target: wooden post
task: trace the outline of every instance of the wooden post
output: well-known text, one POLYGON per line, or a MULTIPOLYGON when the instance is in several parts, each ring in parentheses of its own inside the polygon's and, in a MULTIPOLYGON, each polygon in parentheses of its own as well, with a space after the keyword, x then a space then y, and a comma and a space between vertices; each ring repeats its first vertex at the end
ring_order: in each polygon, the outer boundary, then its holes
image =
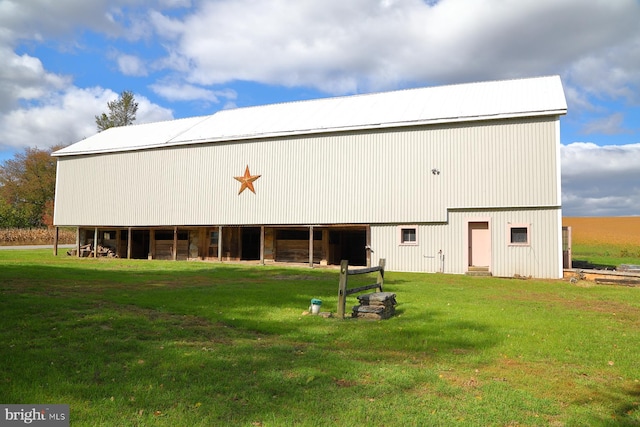
POLYGON ((127 259, 131 259, 132 249, 132 227, 128 227, 127 247, 127 259))
POLYGON ((122 257, 121 250, 120 252, 121 246, 121 231, 120 229, 116 229, 115 231, 116 235, 116 254, 118 257, 122 257))
POLYGON ((382 257, 379 261, 379 268, 377 276, 377 282, 380 286, 380 290, 382 291, 384 283, 384 272, 386 264, 386 259, 382 257))
POLYGON ((210 236, 206 228, 201 228, 199 231, 199 242, 198 255, 199 259, 204 260, 208 256, 208 252, 210 236))
POLYGON ((80 254, 80 227, 77 227, 76 234, 76 251, 78 259, 81 255, 80 254))
POLYGON ((178 242, 178 230, 176 225, 174 228, 173 245, 173 249, 172 258, 174 261, 177 260, 178 242))
POLYGON ((223 228, 224 227, 220 226, 218 228, 218 261, 222 262, 222 248, 223 240, 222 238, 223 228))
POLYGON ((56 256, 58 255, 58 247, 59 233, 59 229, 56 225, 54 233, 54 242, 53 255, 56 256))
POLYGON ((150 229, 149 234, 150 232, 149 252, 150 256, 149 259, 155 259, 155 231, 154 229, 150 229))
POLYGON ((371 267, 349 271, 348 266, 348 260, 342 260, 340 268, 339 285, 338 299, 337 316, 344 319, 346 302, 346 296, 352 294, 371 289, 379 289, 380 292, 383 292, 384 276, 384 269, 387 261, 383 258, 379 260, 379 267, 371 267), (348 275, 356 275, 372 273, 377 271, 377 282, 373 284, 356 287, 351 289, 347 289, 347 279, 348 275))
POLYGON ((314 241, 313 237, 314 230, 313 226, 310 226, 309 229, 309 267, 313 268, 313 245, 314 241))
POLYGON ((98 256, 98 247, 97 249, 98 243, 98 229, 99 228, 95 227, 94 232, 94 258, 97 258, 98 256))
POLYGON ((265 227, 261 225, 260 236, 260 261, 262 265, 265 265, 264 253, 265 237, 265 227))
POLYGON ((366 265, 367 267, 371 267, 371 247, 370 249, 371 241, 371 230, 370 225, 366 225, 366 265))
POLYGON ((337 316, 342 319, 344 318, 346 302, 347 277, 348 267, 348 260, 342 260, 340 267, 339 286, 338 299, 337 316))
POLYGON ((322 232, 322 253, 320 265, 328 265, 329 263, 329 255, 330 251, 329 240, 329 230, 327 229, 323 229, 322 232))

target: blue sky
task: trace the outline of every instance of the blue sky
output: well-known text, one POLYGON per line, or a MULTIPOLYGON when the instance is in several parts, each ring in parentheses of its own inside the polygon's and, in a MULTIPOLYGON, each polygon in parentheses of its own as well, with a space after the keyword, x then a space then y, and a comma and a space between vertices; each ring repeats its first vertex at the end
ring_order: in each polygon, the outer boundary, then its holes
POLYGON ((640 215, 640 24, 639 0, 349 0, 117 0, 0 0, 0 124, 0 163, 28 147, 44 147, 73 143, 96 133, 94 116, 106 111, 106 104, 124 90, 133 91, 139 104, 137 123, 211 114, 221 109, 406 88, 560 74, 570 110, 561 120, 563 209, 566 216, 640 215))

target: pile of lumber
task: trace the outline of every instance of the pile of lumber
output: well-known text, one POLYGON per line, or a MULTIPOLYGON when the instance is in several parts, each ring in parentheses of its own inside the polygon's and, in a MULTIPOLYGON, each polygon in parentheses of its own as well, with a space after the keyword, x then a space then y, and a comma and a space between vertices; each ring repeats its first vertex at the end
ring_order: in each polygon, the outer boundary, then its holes
POLYGON ((622 265, 618 266, 617 271, 635 273, 640 273, 640 265, 624 264, 620 264, 622 265))
MULTIPOLYGON (((98 245, 97 252, 98 257, 118 257, 114 250, 107 246, 98 245)), ((91 244, 80 246, 80 257, 93 257, 95 256, 93 248, 91 244)), ((77 250, 78 249, 74 248, 66 252, 68 256, 77 256, 77 250)))
POLYGON ((374 293, 365 294, 357 297, 360 304, 358 306, 354 306, 352 316, 354 318, 359 318, 379 320, 387 319, 395 314, 396 298, 396 294, 389 292, 376 292, 374 293))

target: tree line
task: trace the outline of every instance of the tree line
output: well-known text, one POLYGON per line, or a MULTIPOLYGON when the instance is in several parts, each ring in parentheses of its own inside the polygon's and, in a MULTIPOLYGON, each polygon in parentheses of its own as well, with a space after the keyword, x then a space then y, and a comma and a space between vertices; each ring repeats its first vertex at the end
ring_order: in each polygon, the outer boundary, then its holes
MULTIPOLYGON (((0 228, 34 228, 53 225, 53 218, 57 160, 50 154, 64 147, 64 145, 57 145, 46 149, 28 148, 21 152, 16 153, 12 159, 6 160, 0 165, 0 228)), ((95 116, 96 125, 98 132, 114 127, 130 125, 135 121, 138 105, 132 92, 123 90, 118 99, 107 103, 108 112, 95 116)))

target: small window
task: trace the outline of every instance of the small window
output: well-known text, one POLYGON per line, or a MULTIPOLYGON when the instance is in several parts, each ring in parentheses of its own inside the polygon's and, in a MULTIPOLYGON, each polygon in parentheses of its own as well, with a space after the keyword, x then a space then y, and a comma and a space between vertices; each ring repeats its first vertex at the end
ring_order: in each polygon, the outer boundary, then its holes
POLYGON ((399 230, 399 245, 418 245, 417 232, 417 226, 403 226, 398 228, 399 230))
POLYGON ((529 245, 529 226, 520 224, 514 224, 509 226, 509 245, 519 245, 523 246, 525 245, 529 245))

